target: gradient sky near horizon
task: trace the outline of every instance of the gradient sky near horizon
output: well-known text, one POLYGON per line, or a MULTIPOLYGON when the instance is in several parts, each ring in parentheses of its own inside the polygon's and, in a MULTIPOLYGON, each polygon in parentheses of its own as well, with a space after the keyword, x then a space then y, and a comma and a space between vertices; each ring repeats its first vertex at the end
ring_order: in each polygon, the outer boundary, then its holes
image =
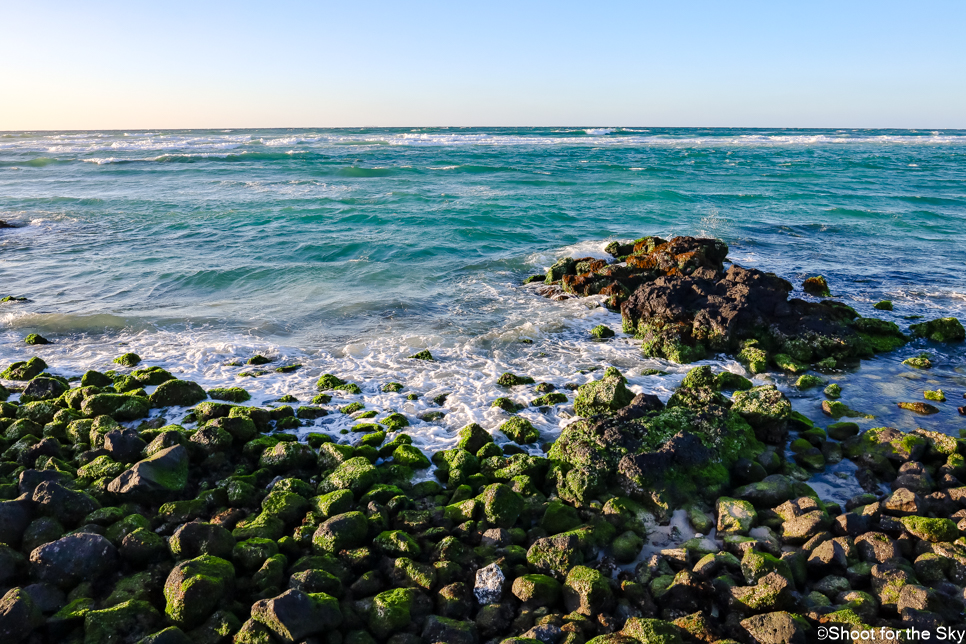
POLYGON ((966 3, 960 1, 880 2, 857 1, 767 2, 540 1, 436 2, 223 1, 28 2, 0 1, 0 130, 169 128, 524 125, 966 128, 966 3))

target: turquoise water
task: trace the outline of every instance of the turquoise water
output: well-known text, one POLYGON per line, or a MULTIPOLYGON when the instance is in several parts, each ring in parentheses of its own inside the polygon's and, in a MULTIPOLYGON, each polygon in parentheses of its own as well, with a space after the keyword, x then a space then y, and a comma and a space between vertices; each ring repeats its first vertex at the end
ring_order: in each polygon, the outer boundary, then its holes
MULTIPOLYGON (((22 227, 0 230, 0 295, 26 295, 31 303, 0 305, 0 362, 37 353, 66 373, 107 367, 110 358, 127 348, 209 385, 242 384, 265 400, 286 392, 307 400, 314 376, 328 369, 361 382, 369 405, 436 409, 428 400, 409 404, 378 392, 378 384, 393 378, 424 395, 451 392, 444 421, 421 426, 428 444, 447 443, 453 429, 472 419, 493 428, 500 414, 485 407, 499 393, 490 380, 504 370, 524 371, 559 385, 593 378, 579 370, 612 363, 632 372, 657 363, 642 359, 632 339, 588 343, 586 331, 601 321, 619 329, 619 318, 588 301, 550 302, 518 284, 562 255, 601 255, 606 240, 646 235, 703 234, 724 238, 735 262, 777 272, 798 285, 807 274, 824 273, 835 295, 869 316, 876 300, 893 299, 896 311, 873 314, 906 325, 905 316, 966 315, 966 131, 762 130, 605 128, 597 129, 234 130, 142 132, 0 133, 0 219, 22 227), (294 375, 241 378, 224 362, 258 351, 307 365, 294 375), (435 365, 416 364, 405 357, 426 346, 442 359, 435 365), (55 341, 50 347, 24 348, 22 336, 35 330, 55 341)), ((924 347, 942 358, 929 376, 953 391, 940 418, 916 419, 894 414, 889 395, 921 397, 921 382, 899 377, 901 356, 881 358, 842 378, 874 378, 853 395, 890 424, 951 427, 959 421, 951 401, 961 397, 964 354, 960 348, 924 347), (875 377, 899 392, 875 390, 875 377)), ((668 394, 682 370, 672 367, 673 377, 633 377, 637 389, 668 394)), ((565 410, 545 415, 528 411, 549 439, 567 418, 565 410)), ((817 394, 795 403, 814 417, 817 394)), ((331 416, 326 429, 342 427, 331 416)))

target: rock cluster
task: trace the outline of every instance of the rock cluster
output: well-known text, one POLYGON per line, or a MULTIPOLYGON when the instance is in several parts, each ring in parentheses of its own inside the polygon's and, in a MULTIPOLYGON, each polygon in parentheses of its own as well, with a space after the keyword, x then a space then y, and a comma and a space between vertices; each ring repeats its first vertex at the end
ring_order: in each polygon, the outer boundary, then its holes
MULTIPOLYGON (((834 300, 809 301, 791 297, 793 284, 773 274, 734 265, 724 268, 729 247, 720 240, 689 237, 670 238, 645 237, 630 243, 613 242, 605 249, 616 259, 612 264, 603 260, 562 258, 548 270, 540 293, 550 298, 604 295, 608 306, 622 313, 624 331, 641 339, 644 355, 687 364, 717 352, 733 353, 753 373, 763 372, 772 365, 795 374, 811 367, 833 369, 903 345, 910 339, 894 323, 874 318, 862 318, 851 308, 834 300)), ((961 339, 963 326, 953 317, 913 326, 912 334, 943 341, 961 339)), ((809 278, 804 286, 806 292, 823 298, 829 295, 824 278, 809 278)))

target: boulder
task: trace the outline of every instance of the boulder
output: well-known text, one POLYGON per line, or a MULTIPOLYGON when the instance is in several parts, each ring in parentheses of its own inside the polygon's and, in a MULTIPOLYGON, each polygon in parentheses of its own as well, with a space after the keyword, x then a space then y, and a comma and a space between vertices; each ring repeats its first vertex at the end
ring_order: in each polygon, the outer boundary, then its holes
POLYGON ((754 616, 742 621, 741 626, 747 633, 748 639, 751 644, 806 644, 807 640, 806 636, 807 624, 801 619, 787 612, 773 612, 754 616))
POLYGON ((19 545, 24 533, 31 521, 31 501, 27 498, 9 501, 0 501, 0 542, 15 546, 19 545))
POLYGON ((732 398, 732 410, 736 412, 754 428, 756 437, 763 442, 775 444, 781 443, 787 435, 788 421, 791 415, 791 404, 787 397, 773 385, 766 385, 752 388, 748 390, 736 392, 732 398))
POLYGON ((966 340, 966 330, 958 319, 951 317, 947 317, 911 325, 910 330, 914 336, 925 338, 938 342, 958 342, 966 340))
POLYGON ((54 518, 62 524, 68 526, 76 525, 86 516, 95 510, 101 507, 100 503, 86 493, 67 488, 60 483, 52 481, 43 481, 37 485, 31 497, 41 513, 54 518))
POLYGON ((161 383, 149 397, 151 405, 155 407, 180 406, 192 406, 208 398, 207 394, 201 386, 194 382, 175 379, 161 383))
POLYGON ((324 593, 311 594, 291 589, 276 597, 261 600, 252 605, 252 619, 262 623, 279 641, 289 644, 301 641, 313 635, 322 635, 338 627, 342 622, 342 615, 336 599, 324 593))
POLYGON ((119 421, 130 421, 148 416, 150 405, 147 400, 139 396, 119 394, 108 394, 104 393, 84 398, 79 410, 89 417, 108 416, 119 421))
POLYGON ((114 429, 105 434, 104 439, 104 448, 114 460, 120 463, 133 463, 139 460, 140 456, 147 444, 144 440, 139 437, 138 432, 132 429, 114 429))
POLYGON ((207 555, 202 556, 179 563, 170 572, 164 586, 164 595, 166 602, 165 614, 180 627, 190 628, 200 625, 233 587, 235 572, 233 567, 227 560, 207 555))
POLYGON ((230 531, 222 526, 198 521, 193 521, 180 525, 171 537, 168 543, 169 549, 176 560, 194 558, 204 554, 224 559, 230 559, 236 542, 230 531))
POLYGON ((26 381, 30 380, 44 371, 48 366, 43 360, 38 357, 33 357, 26 361, 14 362, 2 372, 0 372, 0 378, 19 381, 26 381))
POLYGON ((611 415, 630 404, 634 398, 634 394, 626 388, 624 377, 615 369, 607 372, 602 379, 582 385, 578 388, 574 403, 574 410, 579 416, 590 417, 600 415, 611 415))
POLYGON ((43 545, 32 551, 29 558, 32 572, 40 579, 65 588, 70 588, 82 581, 91 581, 116 570, 119 556, 114 545, 105 536, 89 533, 75 533, 43 545))
POLYGON ((503 594, 503 588, 506 580, 503 572, 497 564, 493 563, 478 570, 475 577, 475 583, 473 591, 475 597, 480 605, 490 604, 499 602, 503 594))
POLYGON ((336 553, 341 550, 359 545, 365 538, 368 532, 368 520, 361 512, 355 511, 333 516, 322 523, 313 535, 313 546, 320 552, 336 553))
POLYGON ((120 496, 147 502, 160 502, 182 491, 187 484, 188 472, 188 452, 182 445, 176 445, 160 451, 136 464, 122 473, 107 486, 109 491, 120 496))
POLYGON ((40 609, 26 592, 20 588, 12 588, 0 600, 0 642, 15 644, 27 638, 32 632, 43 624, 43 616, 40 609))
POLYGON ((583 566, 575 566, 568 573, 563 586, 563 597, 565 606, 568 612, 575 612, 592 617, 606 610, 613 601, 612 593, 607 579, 597 570, 583 566))

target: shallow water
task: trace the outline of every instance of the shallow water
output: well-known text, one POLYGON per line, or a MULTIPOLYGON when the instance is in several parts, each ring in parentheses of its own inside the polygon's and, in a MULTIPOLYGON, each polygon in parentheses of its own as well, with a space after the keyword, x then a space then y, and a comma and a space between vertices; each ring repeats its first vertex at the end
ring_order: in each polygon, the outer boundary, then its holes
MULTIPOLYGON (((0 364, 37 354, 66 376, 111 367, 110 359, 127 349, 207 387, 238 384, 262 403, 288 393, 307 403, 318 375, 328 371, 360 383, 367 407, 397 409, 411 416, 440 408, 448 415, 436 423, 417 422, 411 432, 427 450, 450 446, 456 429, 473 420, 492 430, 507 416, 487 405, 505 391, 493 382, 507 369, 561 386, 593 380, 591 368, 614 364, 629 375, 633 389, 668 396, 687 369, 641 358, 636 341, 621 336, 603 343, 589 341, 588 330, 601 322, 619 331, 619 317, 588 300, 551 303, 520 281, 564 255, 601 256, 606 240, 646 235, 710 234, 728 241, 734 262, 776 272, 798 285, 807 274, 825 274, 835 296, 863 313, 908 325, 908 316, 966 315, 966 131, 599 129, 479 129, 0 133, 0 219, 22 227, 0 230, 0 295, 27 295, 31 303, 0 305, 0 364), (257 352, 278 358, 261 378, 238 377, 246 368, 224 365, 257 352), (56 343, 46 347, 25 347, 22 336, 39 331, 56 343), (306 365, 291 375, 274 374, 270 368, 288 361, 306 365), (426 364, 406 358, 424 347, 439 361, 426 364), (407 385, 399 394, 382 394, 379 387, 392 379, 407 385), (871 304, 885 297, 895 302, 894 312, 874 311, 871 304), (672 372, 666 377, 638 375, 649 366, 672 372), (430 398, 449 392, 442 409, 430 398)), ((955 434, 966 422, 955 410, 966 388, 964 349, 919 343, 830 378, 843 386, 843 403, 876 416, 862 426, 926 427, 955 434), (946 390, 940 414, 924 418, 895 408, 898 400, 922 400, 923 388, 946 390), (899 362, 922 349, 935 353, 934 369, 918 373, 899 362)), ((772 374, 801 412, 824 425, 821 390, 798 393, 784 376, 772 374)), ((572 407, 562 404, 546 415, 533 408, 523 412, 550 441, 569 420, 572 407)), ((813 482, 828 499, 845 496, 854 485, 831 472, 813 482)), ((338 433, 353 421, 335 413, 309 429, 338 433)), ((522 403, 534 396, 526 387, 510 394, 522 403)), ((714 363, 737 371, 738 364, 721 358, 714 363)))

